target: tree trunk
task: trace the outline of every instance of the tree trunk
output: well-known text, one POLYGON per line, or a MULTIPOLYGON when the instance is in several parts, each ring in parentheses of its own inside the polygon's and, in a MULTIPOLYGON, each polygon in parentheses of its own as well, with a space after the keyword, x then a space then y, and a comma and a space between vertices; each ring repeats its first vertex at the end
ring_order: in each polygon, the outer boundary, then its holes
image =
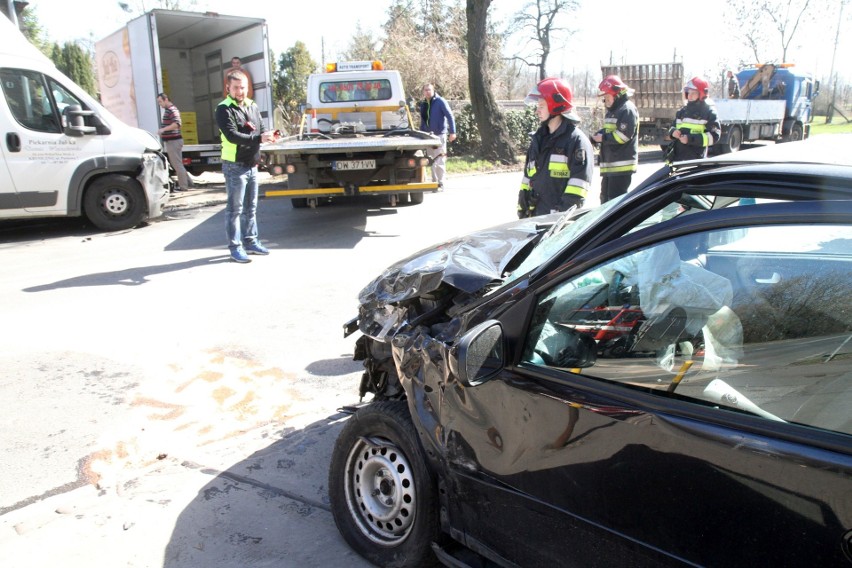
POLYGON ((470 98, 473 114, 482 140, 481 158, 506 164, 517 164, 516 152, 509 136, 505 120, 497 104, 491 89, 490 71, 491 67, 487 47, 487 16, 491 0, 467 0, 466 10, 467 14, 468 65, 470 98))

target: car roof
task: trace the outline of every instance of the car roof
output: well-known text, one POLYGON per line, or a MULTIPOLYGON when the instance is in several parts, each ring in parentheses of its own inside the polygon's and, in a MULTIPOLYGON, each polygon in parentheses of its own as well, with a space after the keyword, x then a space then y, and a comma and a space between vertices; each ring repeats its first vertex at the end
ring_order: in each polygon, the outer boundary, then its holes
POLYGON ((763 145, 698 161, 692 161, 687 163, 736 164, 765 163, 829 164, 841 165, 852 167, 852 134, 830 134, 811 137, 805 140, 794 142, 763 145))

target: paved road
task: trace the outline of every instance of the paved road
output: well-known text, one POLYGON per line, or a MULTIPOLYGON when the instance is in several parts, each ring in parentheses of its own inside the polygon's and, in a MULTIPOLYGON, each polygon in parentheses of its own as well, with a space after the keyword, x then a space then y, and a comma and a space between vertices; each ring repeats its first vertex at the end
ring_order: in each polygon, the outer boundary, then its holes
MULTIPOLYGON (((391 208, 381 199, 294 211, 287 200, 263 200, 260 210, 261 236, 273 254, 245 265, 230 263, 224 246, 222 205, 175 208, 163 219, 136 230, 113 234, 94 233, 79 221, 0 225, 0 257, 8 268, 0 280, 0 304, 6 336, 0 347, 0 400, 5 401, 0 425, 0 546, 5 566, 84 566, 109 564, 131 566, 365 566, 340 540, 328 510, 326 480, 330 449, 344 417, 336 409, 356 401, 360 368, 351 359, 353 340, 342 338, 341 324, 355 314, 358 290, 391 262, 441 240, 513 219, 519 174, 506 173, 452 178, 445 193, 428 195, 423 205, 391 208)), ((218 203, 214 191, 178 197, 174 203, 218 203)))

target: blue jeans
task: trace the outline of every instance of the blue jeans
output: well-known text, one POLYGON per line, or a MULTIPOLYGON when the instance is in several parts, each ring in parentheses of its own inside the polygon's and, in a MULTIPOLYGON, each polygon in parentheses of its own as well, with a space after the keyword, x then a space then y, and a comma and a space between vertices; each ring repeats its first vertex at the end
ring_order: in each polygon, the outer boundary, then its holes
POLYGON ((258 237, 258 230, 256 216, 258 198, 257 167, 248 167, 237 163, 222 161, 222 169, 225 179, 227 195, 226 220, 226 231, 229 249, 234 250, 246 244, 256 243, 258 237))

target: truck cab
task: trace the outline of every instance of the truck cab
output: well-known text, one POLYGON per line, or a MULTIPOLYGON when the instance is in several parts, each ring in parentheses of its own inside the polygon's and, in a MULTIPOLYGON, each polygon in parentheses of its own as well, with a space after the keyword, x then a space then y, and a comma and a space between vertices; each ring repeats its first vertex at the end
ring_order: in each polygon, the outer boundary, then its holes
POLYGON ((85 215, 98 229, 110 231, 132 228, 145 219, 159 216, 169 196, 168 167, 159 142, 149 133, 125 125, 61 72, 17 30, 9 20, 0 16, 0 32, 4 37, 0 50, 0 124, 4 137, 0 158, 0 219, 75 216, 85 215))
POLYGON ((741 87, 740 99, 765 101, 770 100, 784 101, 785 111, 780 135, 782 141, 800 140, 808 137, 812 113, 812 102, 819 92, 819 81, 814 81, 811 75, 797 72, 792 64, 767 64, 748 67, 737 73, 737 79, 741 87))

